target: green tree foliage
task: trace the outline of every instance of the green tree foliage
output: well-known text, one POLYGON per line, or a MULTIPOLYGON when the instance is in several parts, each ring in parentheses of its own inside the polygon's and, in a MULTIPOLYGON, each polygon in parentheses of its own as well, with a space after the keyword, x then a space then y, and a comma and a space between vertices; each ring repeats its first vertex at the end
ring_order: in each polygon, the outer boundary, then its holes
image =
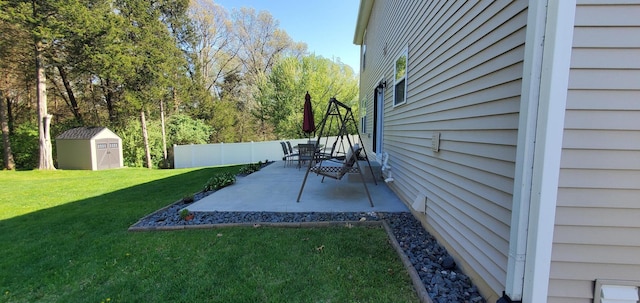
MULTIPOLYGON (((141 167, 145 166, 145 152, 142 135, 142 128, 140 119, 134 116, 123 123, 123 125, 114 129, 114 131, 122 139, 123 149, 123 162, 125 166, 136 167, 141 167)), ((151 156, 153 167, 159 167, 163 160, 161 127, 159 121, 149 119, 147 122, 147 126, 149 138, 149 144, 151 148, 151 156)))
POLYGON ((211 127, 200 120, 194 119, 187 115, 183 114, 175 114, 167 122, 167 128, 168 144, 171 145, 176 144, 180 145, 189 144, 204 144, 209 142, 209 136, 212 134, 211 127))
POLYGON ((302 126, 304 99, 306 91, 311 95, 315 121, 318 123, 323 119, 329 99, 333 97, 352 107, 353 112, 357 114, 358 79, 350 67, 338 61, 336 62, 319 56, 309 55, 301 58, 289 57, 278 62, 273 68, 271 73, 259 82, 259 92, 256 97, 258 105, 254 113, 257 117, 273 127, 275 136, 279 138, 294 138, 303 137, 302 126))
MULTIPOLYGON (((211 134, 211 127, 200 120, 191 118, 189 115, 181 114, 177 114, 170 117, 167 121, 167 142, 169 146, 176 144, 204 144, 209 142, 209 137, 211 134)), ((142 135, 140 119, 137 117, 132 117, 124 122, 122 126, 114 129, 114 132, 120 136, 123 141, 123 161, 126 166, 140 167, 145 165, 145 151, 142 142, 142 135)), ((147 119, 147 124, 152 162, 154 167, 162 167, 163 156, 162 149, 162 138, 160 121, 156 119, 147 119)))
POLYGON ((65 10, 72 10, 79 6, 76 0, 56 1, 22 0, 11 0, 4 2, 0 2, 2 4, 0 17, 3 23, 15 24, 15 30, 28 38, 30 48, 33 52, 33 57, 36 85, 36 93, 39 136, 39 169, 54 169, 53 153, 50 132, 50 126, 52 115, 48 114, 46 66, 51 63, 59 41, 64 39, 66 33, 69 29, 65 23, 67 17, 65 10))
POLYGON ((194 79, 202 82, 213 98, 209 100, 203 99, 196 101, 192 110, 202 119, 213 126, 212 142, 232 142, 256 140, 262 140, 273 137, 271 128, 252 114, 256 107, 255 93, 258 88, 257 83, 263 75, 269 73, 274 64, 286 55, 300 56, 306 52, 306 44, 294 42, 279 26, 278 22, 266 11, 257 12, 253 9, 247 8, 235 10, 230 14, 223 8, 207 1, 194 0, 189 11, 196 33, 202 38, 192 46, 195 70, 193 71, 194 79))
POLYGON ((306 91, 311 94, 317 122, 321 120, 329 98, 333 96, 344 102, 356 105, 357 79, 352 70, 342 63, 314 56, 307 56, 306 44, 293 41, 268 12, 244 8, 230 12, 208 0, 122 0, 112 1, 90 0, 0 0, 0 87, 0 95, 6 112, 8 131, 17 168, 33 168, 31 145, 38 147, 38 138, 32 143, 29 131, 43 119, 38 118, 34 47, 38 46, 47 87, 48 113, 52 115, 51 126, 52 138, 73 126, 107 126, 122 137, 126 166, 142 166, 145 158, 140 115, 144 112, 148 123, 149 143, 152 162, 156 165, 163 160, 160 125, 160 101, 164 106, 169 146, 176 144, 252 141, 301 136, 302 105, 306 91))
POLYGON ((38 157, 38 135, 38 125, 30 123, 23 123, 16 128, 12 137, 11 146, 14 156, 15 164, 17 168, 28 169, 33 169, 37 167, 39 158, 38 157))

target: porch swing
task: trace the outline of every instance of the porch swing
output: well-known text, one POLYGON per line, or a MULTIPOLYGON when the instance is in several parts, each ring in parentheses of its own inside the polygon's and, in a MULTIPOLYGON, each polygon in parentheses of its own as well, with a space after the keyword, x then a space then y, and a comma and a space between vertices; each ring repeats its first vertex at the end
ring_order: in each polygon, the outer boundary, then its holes
MULTIPOLYGON (((350 107, 340 102, 334 98, 331 98, 324 118, 323 118, 315 145, 316 152, 324 138, 324 146, 328 146, 330 133, 335 122, 338 130, 336 141, 332 145, 330 152, 326 153, 315 152, 313 158, 309 163, 296 201, 299 202, 310 171, 322 176, 322 183, 326 177, 338 180, 342 179, 344 175, 351 173, 359 173, 361 181, 364 187, 370 203, 371 207, 374 207, 372 199, 366 184, 364 175, 359 160, 366 160, 372 177, 374 175, 366 151, 362 145, 362 141, 359 133, 357 129, 357 124, 352 111, 350 107), (349 134, 349 130, 355 130, 358 142, 353 142, 349 134)), ((374 177, 374 182, 377 186, 377 182, 374 177)))

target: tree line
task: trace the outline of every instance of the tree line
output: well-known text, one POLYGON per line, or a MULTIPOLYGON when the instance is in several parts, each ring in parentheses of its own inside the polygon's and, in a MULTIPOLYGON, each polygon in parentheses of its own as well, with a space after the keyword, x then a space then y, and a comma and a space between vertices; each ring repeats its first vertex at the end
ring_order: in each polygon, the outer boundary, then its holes
POLYGON ((0 124, 2 132, 2 166, 6 169, 55 169, 55 137, 66 130, 81 126, 107 126, 123 139, 124 163, 128 166, 171 167, 171 145, 178 144, 257 141, 301 137, 302 111, 305 92, 311 93, 317 123, 321 120, 329 97, 335 97, 356 107, 358 90, 357 76, 351 68, 337 60, 310 54, 305 43, 293 41, 269 12, 245 8, 229 11, 211 1, 201 0, 0 0, 0 124))

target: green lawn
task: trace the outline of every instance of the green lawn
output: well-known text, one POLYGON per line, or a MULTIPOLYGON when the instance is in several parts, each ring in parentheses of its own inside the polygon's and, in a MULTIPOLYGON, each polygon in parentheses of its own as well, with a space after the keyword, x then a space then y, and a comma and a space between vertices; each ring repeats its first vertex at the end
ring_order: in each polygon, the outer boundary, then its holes
POLYGON ((128 232, 127 228, 143 216, 175 201, 188 194, 198 192, 212 175, 223 170, 237 171, 238 167, 182 170, 125 169, 102 171, 1 171, 0 177, 0 302, 418 302, 407 274, 381 228, 235 228, 154 232, 128 232))

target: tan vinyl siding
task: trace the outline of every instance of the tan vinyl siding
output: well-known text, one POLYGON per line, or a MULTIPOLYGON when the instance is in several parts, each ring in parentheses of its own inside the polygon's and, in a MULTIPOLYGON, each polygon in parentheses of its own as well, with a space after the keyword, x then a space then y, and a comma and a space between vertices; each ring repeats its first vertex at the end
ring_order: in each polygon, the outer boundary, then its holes
POLYGON ((368 130, 372 134, 373 123, 373 91, 381 77, 386 80, 384 119, 384 150, 390 154, 390 163, 395 181, 391 186, 407 204, 411 204, 415 199, 426 195, 428 199, 426 221, 450 250, 484 281, 494 296, 504 290, 506 274, 517 135, 528 1, 384 1, 375 1, 367 29, 366 43, 367 47, 366 70, 361 73, 361 94, 366 94, 368 101, 368 130), (408 46, 408 87, 406 104, 393 107, 393 60, 408 46), (441 133, 440 152, 435 153, 430 150, 433 131, 441 133))
POLYGON ((57 150, 57 154, 58 166, 63 169, 70 169, 91 170, 93 169, 92 164, 93 163, 92 148, 93 141, 89 140, 84 140, 67 139, 63 140, 57 140, 56 144, 57 150))
POLYGON ((640 38, 640 1, 592 1, 578 1, 576 15, 560 175, 549 291, 549 302, 592 302, 594 291, 593 286, 596 279, 640 281, 640 172, 640 38))

